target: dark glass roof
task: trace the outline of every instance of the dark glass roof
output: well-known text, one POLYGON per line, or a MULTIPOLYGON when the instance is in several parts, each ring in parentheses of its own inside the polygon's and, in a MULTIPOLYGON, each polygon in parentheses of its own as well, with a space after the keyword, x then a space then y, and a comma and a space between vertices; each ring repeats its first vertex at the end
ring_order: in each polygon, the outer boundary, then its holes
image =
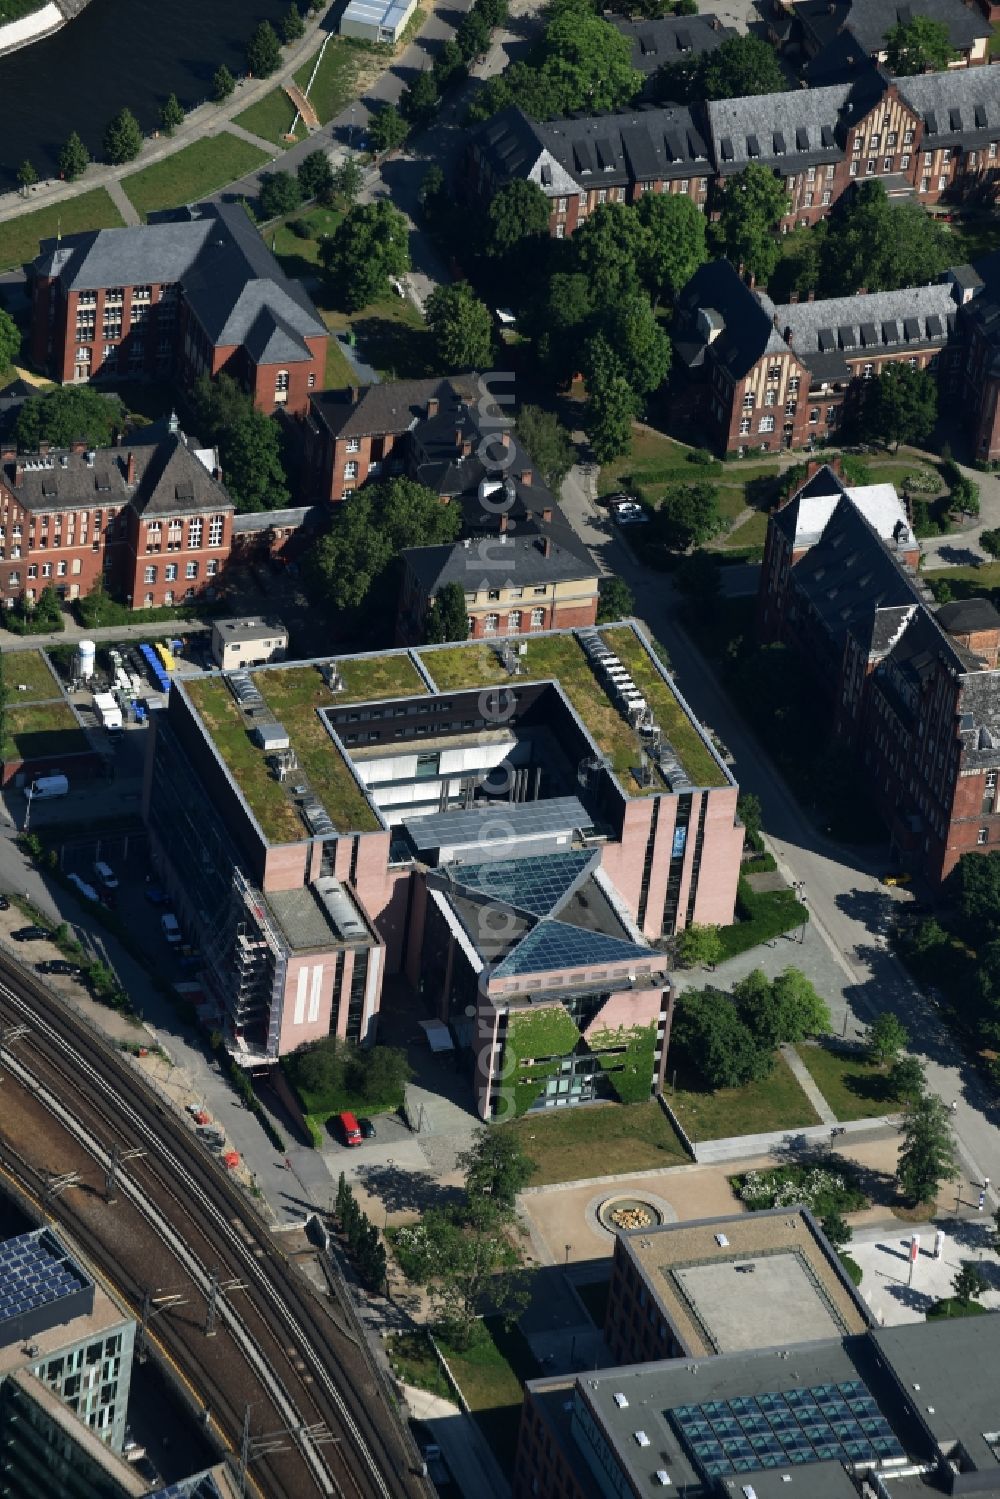
POLYGON ((653 955, 652 950, 626 940, 554 920, 544 919, 536 925, 493 971, 496 977, 512 976, 559 969, 596 967, 606 964, 632 962, 648 962, 653 955))
POLYGON ((469 891, 480 893, 537 918, 548 916, 562 903, 595 861, 594 850, 575 850, 569 852, 454 866, 449 871, 457 885, 469 891))

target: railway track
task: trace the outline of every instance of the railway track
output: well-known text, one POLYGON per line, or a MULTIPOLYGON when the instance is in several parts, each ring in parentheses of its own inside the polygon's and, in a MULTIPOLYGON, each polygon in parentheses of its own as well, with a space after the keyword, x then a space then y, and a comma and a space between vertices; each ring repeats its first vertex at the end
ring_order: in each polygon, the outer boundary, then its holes
POLYGON ((254 1436, 284 1431, 283 1450, 265 1452, 254 1465, 254 1484, 267 1499, 304 1499, 316 1493, 342 1499, 409 1499, 429 1491, 414 1469, 414 1451, 355 1340, 328 1314, 296 1267, 288 1262, 249 1203, 166 1103, 162 1102, 125 1058, 11 958, 0 953, 0 1024, 27 1026, 26 1032, 0 1053, 4 1095, 13 1105, 12 1086, 19 1083, 26 1110, 43 1110, 49 1125, 61 1130, 60 1168, 80 1173, 80 1182, 48 1201, 45 1194, 53 1169, 31 1145, 0 1142, 0 1160, 9 1174, 77 1238, 86 1252, 138 1309, 144 1296, 165 1288, 184 1297, 181 1305, 157 1318, 156 1339, 203 1405, 223 1444, 238 1450, 247 1406, 254 1436), (117 1201, 101 1200, 115 1151, 143 1151, 116 1168, 117 1201), (214 1280, 222 1288, 215 1293, 218 1336, 206 1339, 204 1311, 214 1280))

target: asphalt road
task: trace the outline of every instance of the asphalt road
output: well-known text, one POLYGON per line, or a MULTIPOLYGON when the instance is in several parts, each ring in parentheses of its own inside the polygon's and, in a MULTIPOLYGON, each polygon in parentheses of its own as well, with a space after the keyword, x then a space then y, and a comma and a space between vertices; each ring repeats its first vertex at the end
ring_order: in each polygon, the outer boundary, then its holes
POLYGON ((562 488, 562 503, 570 522, 604 569, 622 577, 635 592, 637 616, 666 648, 678 686, 698 717, 717 732, 734 756, 733 771, 741 787, 760 796, 768 836, 779 866, 789 879, 803 881, 814 926, 825 941, 842 980, 842 1000, 856 1020, 865 1023, 882 1010, 893 1010, 910 1030, 910 1049, 926 1064, 929 1089, 957 1107, 953 1123, 960 1148, 973 1179, 1000 1177, 1000 1106, 973 1067, 962 1058, 951 1035, 886 946, 885 935, 894 902, 908 899, 906 893, 887 889, 879 881, 887 867, 888 847, 860 851, 833 844, 812 825, 677 618, 677 598, 665 576, 640 565, 590 500, 580 471, 574 469, 562 488))

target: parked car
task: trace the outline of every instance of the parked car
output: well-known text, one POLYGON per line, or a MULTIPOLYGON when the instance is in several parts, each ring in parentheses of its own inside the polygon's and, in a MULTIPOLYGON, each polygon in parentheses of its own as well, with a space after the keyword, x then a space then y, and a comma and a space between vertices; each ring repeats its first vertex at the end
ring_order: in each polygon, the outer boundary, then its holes
POLYGON ((627 505, 639 505, 638 496, 624 492, 618 492, 616 493, 598 497, 597 502, 600 505, 612 507, 624 504, 627 505))
POLYGON ((52 935, 47 929, 36 925, 30 925, 15 930, 12 934, 14 940, 20 942, 27 942, 47 939, 52 935))
POLYGON ((624 499, 613 502, 610 508, 612 517, 616 524, 623 527, 632 525, 649 523, 650 515, 644 507, 634 499, 624 499))
POLYGON ((913 876, 907 872, 897 872, 884 875, 881 882, 885 885, 891 887, 904 886, 909 885, 912 881, 913 876))
POLYGON ((70 976, 76 978, 83 978, 85 970, 81 966, 68 961, 60 959, 61 960, 46 960, 35 964, 35 971, 42 974, 70 976))
POLYGON ((371 1139, 376 1138, 376 1126, 370 1118, 363 1117, 358 1120, 358 1125, 361 1135, 365 1139, 371 1139))
POLYGON ((344 1111, 337 1115, 335 1120, 336 1130, 345 1146, 355 1146, 361 1144, 363 1137, 356 1117, 350 1111, 344 1111))
POLYGON ((8 897, 0 895, 0 911, 5 911, 10 909, 10 901, 8 897))
POLYGON ((79 875, 74 872, 70 872, 67 877, 70 882, 74 885, 82 896, 86 899, 94 902, 98 902, 98 894, 96 889, 88 883, 79 875))
POLYGON ((155 906, 164 905, 169 902, 169 896, 162 888, 154 884, 146 884, 144 891, 145 899, 151 904, 155 906))
POLYGON ((110 866, 104 862, 99 860, 94 863, 94 872, 100 882, 106 889, 113 890, 118 888, 119 884, 118 878, 110 866))

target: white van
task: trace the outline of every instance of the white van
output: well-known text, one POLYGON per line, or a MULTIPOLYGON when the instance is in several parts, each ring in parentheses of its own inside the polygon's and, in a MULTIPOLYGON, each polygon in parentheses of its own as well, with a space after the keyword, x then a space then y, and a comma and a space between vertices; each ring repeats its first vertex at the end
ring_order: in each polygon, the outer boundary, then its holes
POLYGON ((53 775, 38 777, 26 788, 25 795, 29 800, 58 798, 67 795, 69 791, 69 785, 68 778, 60 773, 53 775))
POLYGON ((165 939, 169 945, 177 945, 181 943, 182 937, 181 931, 176 917, 169 912, 161 916, 161 928, 165 939))

